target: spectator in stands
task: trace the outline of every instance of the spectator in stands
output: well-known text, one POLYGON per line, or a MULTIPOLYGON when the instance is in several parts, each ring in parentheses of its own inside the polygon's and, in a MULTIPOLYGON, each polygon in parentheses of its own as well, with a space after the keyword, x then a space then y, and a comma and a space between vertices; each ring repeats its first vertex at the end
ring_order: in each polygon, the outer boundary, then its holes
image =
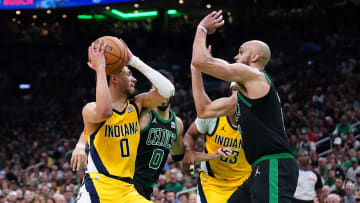
POLYGON ((335 185, 330 188, 332 194, 333 193, 339 195, 341 197, 345 195, 345 191, 343 185, 343 181, 342 177, 337 177, 336 180, 335 185))
POLYGON ((341 145, 342 141, 340 137, 336 137, 334 140, 334 147, 332 151, 332 154, 338 155, 339 154, 343 154, 344 150, 345 149, 341 148, 341 145))
POLYGON ((335 136, 339 136, 343 139, 346 139, 349 133, 351 128, 351 124, 347 122, 349 121, 348 120, 346 116, 344 114, 342 117, 341 115, 340 123, 337 124, 335 129, 333 133, 335 136))
POLYGON ((309 134, 305 133, 303 136, 303 140, 300 144, 300 150, 305 150, 309 152, 310 153, 316 151, 316 144, 309 139, 309 134))
POLYGON ((178 192, 182 190, 182 185, 179 181, 178 183, 177 177, 175 171, 174 173, 170 173, 170 179, 169 184, 168 182, 165 186, 165 190, 168 191, 172 191, 176 194, 178 192))
POLYGON ((352 158, 356 156, 356 152, 353 147, 353 144, 351 142, 347 141, 346 141, 344 145, 344 154, 350 155, 348 156, 351 158, 352 158))
POLYGON ((197 203, 197 195, 195 193, 191 193, 189 196, 188 203, 197 203))
POLYGON ((188 201, 188 195, 189 197, 188 193, 183 193, 178 196, 178 200, 177 203, 187 203, 188 201))
POLYGON ((355 186, 352 182, 348 182, 345 187, 345 190, 344 203, 353 203, 355 199, 354 190, 355 192, 354 188, 355 186))
POLYGON ((330 193, 330 187, 328 185, 324 185, 322 189, 323 191, 323 192, 324 199, 328 199, 327 198, 330 193))
POLYGON ((327 198, 327 203, 340 203, 341 198, 340 197, 339 195, 335 194, 329 194, 327 198))
POLYGON ((167 193, 166 194, 165 203, 175 203, 175 192, 170 190, 165 192, 167 193))
POLYGON ((346 177, 346 178, 354 182, 356 181, 355 178, 356 174, 359 173, 360 173, 360 167, 358 165, 358 159, 354 157, 354 158, 351 159, 351 167, 347 170, 346 177))
POLYGON ((318 163, 318 169, 320 173, 320 174, 323 178, 327 178, 326 177, 328 170, 327 159, 323 157, 320 157, 318 163))

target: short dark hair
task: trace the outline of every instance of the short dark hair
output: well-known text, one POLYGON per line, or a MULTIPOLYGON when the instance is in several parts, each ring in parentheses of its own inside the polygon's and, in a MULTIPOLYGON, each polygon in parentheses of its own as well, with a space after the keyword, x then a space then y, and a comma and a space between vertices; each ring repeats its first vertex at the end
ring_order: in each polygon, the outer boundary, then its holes
POLYGON ((175 84, 174 76, 169 72, 163 69, 161 69, 157 72, 159 72, 163 75, 173 84, 175 84))

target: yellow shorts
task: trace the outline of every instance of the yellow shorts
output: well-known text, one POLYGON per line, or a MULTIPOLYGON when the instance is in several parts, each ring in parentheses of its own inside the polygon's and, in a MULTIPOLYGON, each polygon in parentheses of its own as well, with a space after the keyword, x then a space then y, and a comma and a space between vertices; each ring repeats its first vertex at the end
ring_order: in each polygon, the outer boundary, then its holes
POLYGON ((226 203, 227 201, 230 197, 241 185, 248 177, 244 177, 242 182, 238 180, 234 181, 220 180, 212 177, 203 172, 201 172, 198 181, 198 198, 199 196, 201 202, 214 203, 226 203))
POLYGON ((83 184, 80 189, 76 202, 81 203, 131 203, 151 203, 147 200, 137 192, 133 184, 130 184, 126 182, 105 176, 105 175, 97 173, 87 173, 85 177, 83 184))

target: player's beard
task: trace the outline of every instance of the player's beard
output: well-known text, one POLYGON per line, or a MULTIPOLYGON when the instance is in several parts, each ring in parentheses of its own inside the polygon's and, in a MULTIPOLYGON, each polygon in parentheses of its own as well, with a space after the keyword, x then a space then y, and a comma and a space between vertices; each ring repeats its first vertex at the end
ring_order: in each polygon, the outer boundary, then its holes
POLYGON ((166 110, 170 104, 170 100, 166 105, 162 105, 157 107, 159 111, 166 111, 166 110))

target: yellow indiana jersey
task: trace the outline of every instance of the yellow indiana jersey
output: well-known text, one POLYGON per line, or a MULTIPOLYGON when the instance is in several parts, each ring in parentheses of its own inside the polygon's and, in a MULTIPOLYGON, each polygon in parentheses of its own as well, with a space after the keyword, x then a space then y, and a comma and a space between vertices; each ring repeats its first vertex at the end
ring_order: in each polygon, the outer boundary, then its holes
POLYGON ((245 157, 242 140, 241 136, 238 130, 232 126, 230 120, 228 116, 218 117, 217 120, 216 125, 212 134, 207 134, 205 137, 205 153, 215 153, 218 148, 222 148, 229 147, 232 149, 232 154, 226 158, 221 157, 220 159, 216 160, 210 160, 202 164, 202 170, 210 176, 214 177, 218 180, 224 180, 231 181, 231 185, 241 185, 250 175, 251 171, 251 167, 247 161, 245 157))
POLYGON ((99 127, 92 135, 88 135, 85 128, 84 133, 89 145, 88 162, 86 173, 100 173, 112 176, 133 178, 135 168, 135 164, 140 136, 139 116, 137 106, 132 102, 128 102, 127 107, 121 112, 119 112, 114 109, 111 117, 102 123, 101 123, 99 127))

